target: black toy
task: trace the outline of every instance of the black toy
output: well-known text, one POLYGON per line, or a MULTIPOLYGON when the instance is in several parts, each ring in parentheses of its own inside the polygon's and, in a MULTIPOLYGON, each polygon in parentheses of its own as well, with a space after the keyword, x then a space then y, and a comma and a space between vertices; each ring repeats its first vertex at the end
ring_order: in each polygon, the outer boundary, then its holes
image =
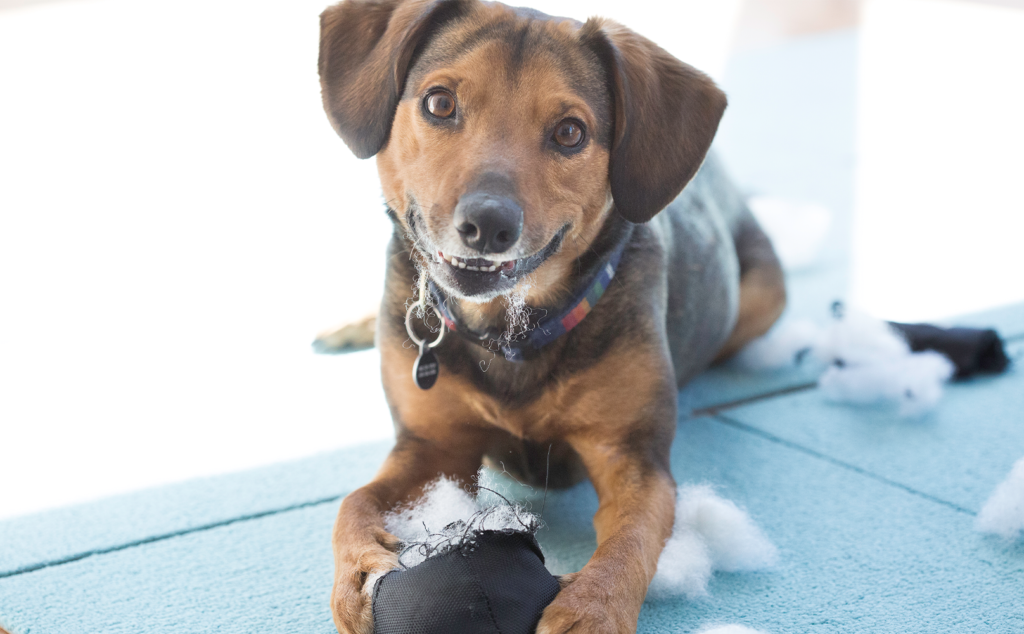
POLYGON ((544 559, 536 539, 530 531, 495 531, 483 530, 466 533, 464 539, 437 551, 417 566, 388 573, 376 582, 373 595, 374 634, 531 634, 545 608, 559 592, 559 583, 544 567, 544 559))
POLYGON ((407 533, 399 557, 400 568, 379 578, 373 586, 372 609, 375 634, 533 634, 543 611, 560 591, 559 581, 544 567, 544 558, 535 535, 540 527, 540 518, 492 489, 476 484, 460 493, 458 484, 443 478, 427 489, 419 504, 446 490, 457 495, 440 503, 450 512, 460 507, 458 495, 486 491, 501 499, 500 503, 482 507, 473 502, 478 510, 451 522, 438 532, 431 531, 427 524, 438 520, 416 515, 425 507, 413 505, 404 509, 413 525, 420 524, 424 532, 407 533))

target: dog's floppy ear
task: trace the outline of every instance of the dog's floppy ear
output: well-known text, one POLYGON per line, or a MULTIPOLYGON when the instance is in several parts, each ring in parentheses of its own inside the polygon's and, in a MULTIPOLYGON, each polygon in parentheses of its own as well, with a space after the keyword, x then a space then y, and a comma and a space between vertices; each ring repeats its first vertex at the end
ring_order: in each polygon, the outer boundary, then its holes
POLYGON ((387 141, 408 68, 417 46, 435 24, 460 13, 468 5, 468 0, 346 0, 323 11, 320 17, 321 34, 318 65, 324 108, 334 129, 358 158, 368 158, 376 154, 387 141))
POLYGON ((580 37, 600 58, 606 69, 614 106, 614 130, 612 138, 609 174, 612 193, 618 213, 632 222, 640 223, 648 221, 674 199, 697 172, 706 155, 726 106, 726 97, 708 76, 675 58, 649 40, 611 21, 592 17, 581 29, 580 37))

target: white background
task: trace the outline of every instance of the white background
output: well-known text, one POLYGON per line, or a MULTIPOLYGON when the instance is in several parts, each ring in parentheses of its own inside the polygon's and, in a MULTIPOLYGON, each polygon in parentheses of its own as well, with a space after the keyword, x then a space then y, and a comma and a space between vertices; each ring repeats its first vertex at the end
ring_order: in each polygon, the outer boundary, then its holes
POLYGON ((890 319, 912 321, 957 315, 1024 300, 1024 104, 1024 9, 949 0, 870 0, 865 4, 861 33, 858 116, 858 172, 853 243, 852 300, 869 312, 890 319))

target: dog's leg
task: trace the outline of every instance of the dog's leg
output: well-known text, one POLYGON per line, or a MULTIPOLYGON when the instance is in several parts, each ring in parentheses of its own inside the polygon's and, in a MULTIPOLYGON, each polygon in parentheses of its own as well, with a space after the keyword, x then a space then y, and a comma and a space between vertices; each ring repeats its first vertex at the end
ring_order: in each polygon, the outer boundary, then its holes
POLYGON ((752 340, 765 334, 781 315, 786 305, 786 293, 783 270, 769 239, 750 213, 746 211, 735 232, 734 239, 739 260, 741 274, 738 318, 732 333, 717 356, 716 361, 726 360, 752 340))
POLYGON ((316 352, 326 354, 334 354, 352 352, 369 349, 374 347, 377 316, 375 313, 356 321, 343 324, 326 330, 318 334, 312 345, 316 352))
POLYGON ((334 527, 333 542, 335 573, 331 604, 335 624, 340 634, 369 634, 373 629, 371 597, 376 576, 396 568, 398 540, 384 529, 383 514, 398 504, 417 497, 426 484, 443 474, 468 483, 480 465, 483 441, 475 432, 460 432, 458 437, 428 440, 401 433, 396 445, 373 481, 343 499, 334 527))
POLYGON ((658 559, 673 526, 675 489, 674 482, 667 468, 652 468, 643 457, 622 446, 612 447, 602 444, 590 448, 584 458, 592 472, 600 503, 594 522, 597 533, 598 549, 582 571, 562 577, 563 590, 545 611, 538 628, 538 634, 625 634, 635 632, 639 614, 648 586, 656 571, 658 559))
POLYGON ((562 591, 544 613, 537 628, 538 634, 626 634, 635 632, 638 616, 665 542, 671 534, 674 520, 675 486, 669 467, 669 453, 675 429, 676 397, 674 378, 667 361, 634 355, 622 355, 603 370, 605 377, 591 377, 591 393, 572 405, 578 415, 590 418, 590 423, 579 427, 568 439, 582 459, 599 497, 599 508, 594 517, 598 547, 590 561, 579 572, 562 577, 562 591), (623 382, 621 376, 632 376, 632 380, 623 382), (617 383, 606 380, 618 375, 617 383), (593 385, 602 385, 602 390, 594 390, 593 385))

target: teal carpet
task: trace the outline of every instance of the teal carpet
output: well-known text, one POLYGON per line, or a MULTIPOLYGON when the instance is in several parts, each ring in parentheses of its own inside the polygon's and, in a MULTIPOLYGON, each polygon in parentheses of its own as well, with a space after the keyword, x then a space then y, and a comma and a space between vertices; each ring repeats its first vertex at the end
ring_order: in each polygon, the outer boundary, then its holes
MULTIPOLYGON (((961 319, 959 323, 996 326, 1007 339, 1014 364, 1006 374, 952 385, 936 411, 918 420, 899 419, 891 410, 830 404, 813 388, 814 368, 756 375, 726 366, 708 372, 680 393, 681 417, 672 454, 678 482, 711 482, 721 495, 743 506, 779 549, 779 565, 760 573, 716 573, 705 599, 648 600, 640 617, 640 633, 691 633, 710 623, 738 623, 776 634, 789 632, 904 633, 1024 632, 1024 541, 1008 543, 973 531, 977 510, 1024 451, 1024 304, 961 319)), ((252 471, 134 493, 94 503, 0 522, 0 624, 14 634, 333 633, 327 602, 332 579, 330 531, 341 496, 370 479, 389 447, 382 442, 252 471)), ((792 302, 787 317, 824 317, 831 300, 841 297, 846 283, 844 231, 852 200, 855 35, 845 33, 808 39, 735 59, 726 79, 732 105, 717 147, 737 178, 752 191, 824 203, 839 216, 828 257, 816 269, 790 276, 792 302)), ((557 573, 581 566, 595 547, 590 517, 597 505, 591 486, 550 495, 540 540, 557 573)))

